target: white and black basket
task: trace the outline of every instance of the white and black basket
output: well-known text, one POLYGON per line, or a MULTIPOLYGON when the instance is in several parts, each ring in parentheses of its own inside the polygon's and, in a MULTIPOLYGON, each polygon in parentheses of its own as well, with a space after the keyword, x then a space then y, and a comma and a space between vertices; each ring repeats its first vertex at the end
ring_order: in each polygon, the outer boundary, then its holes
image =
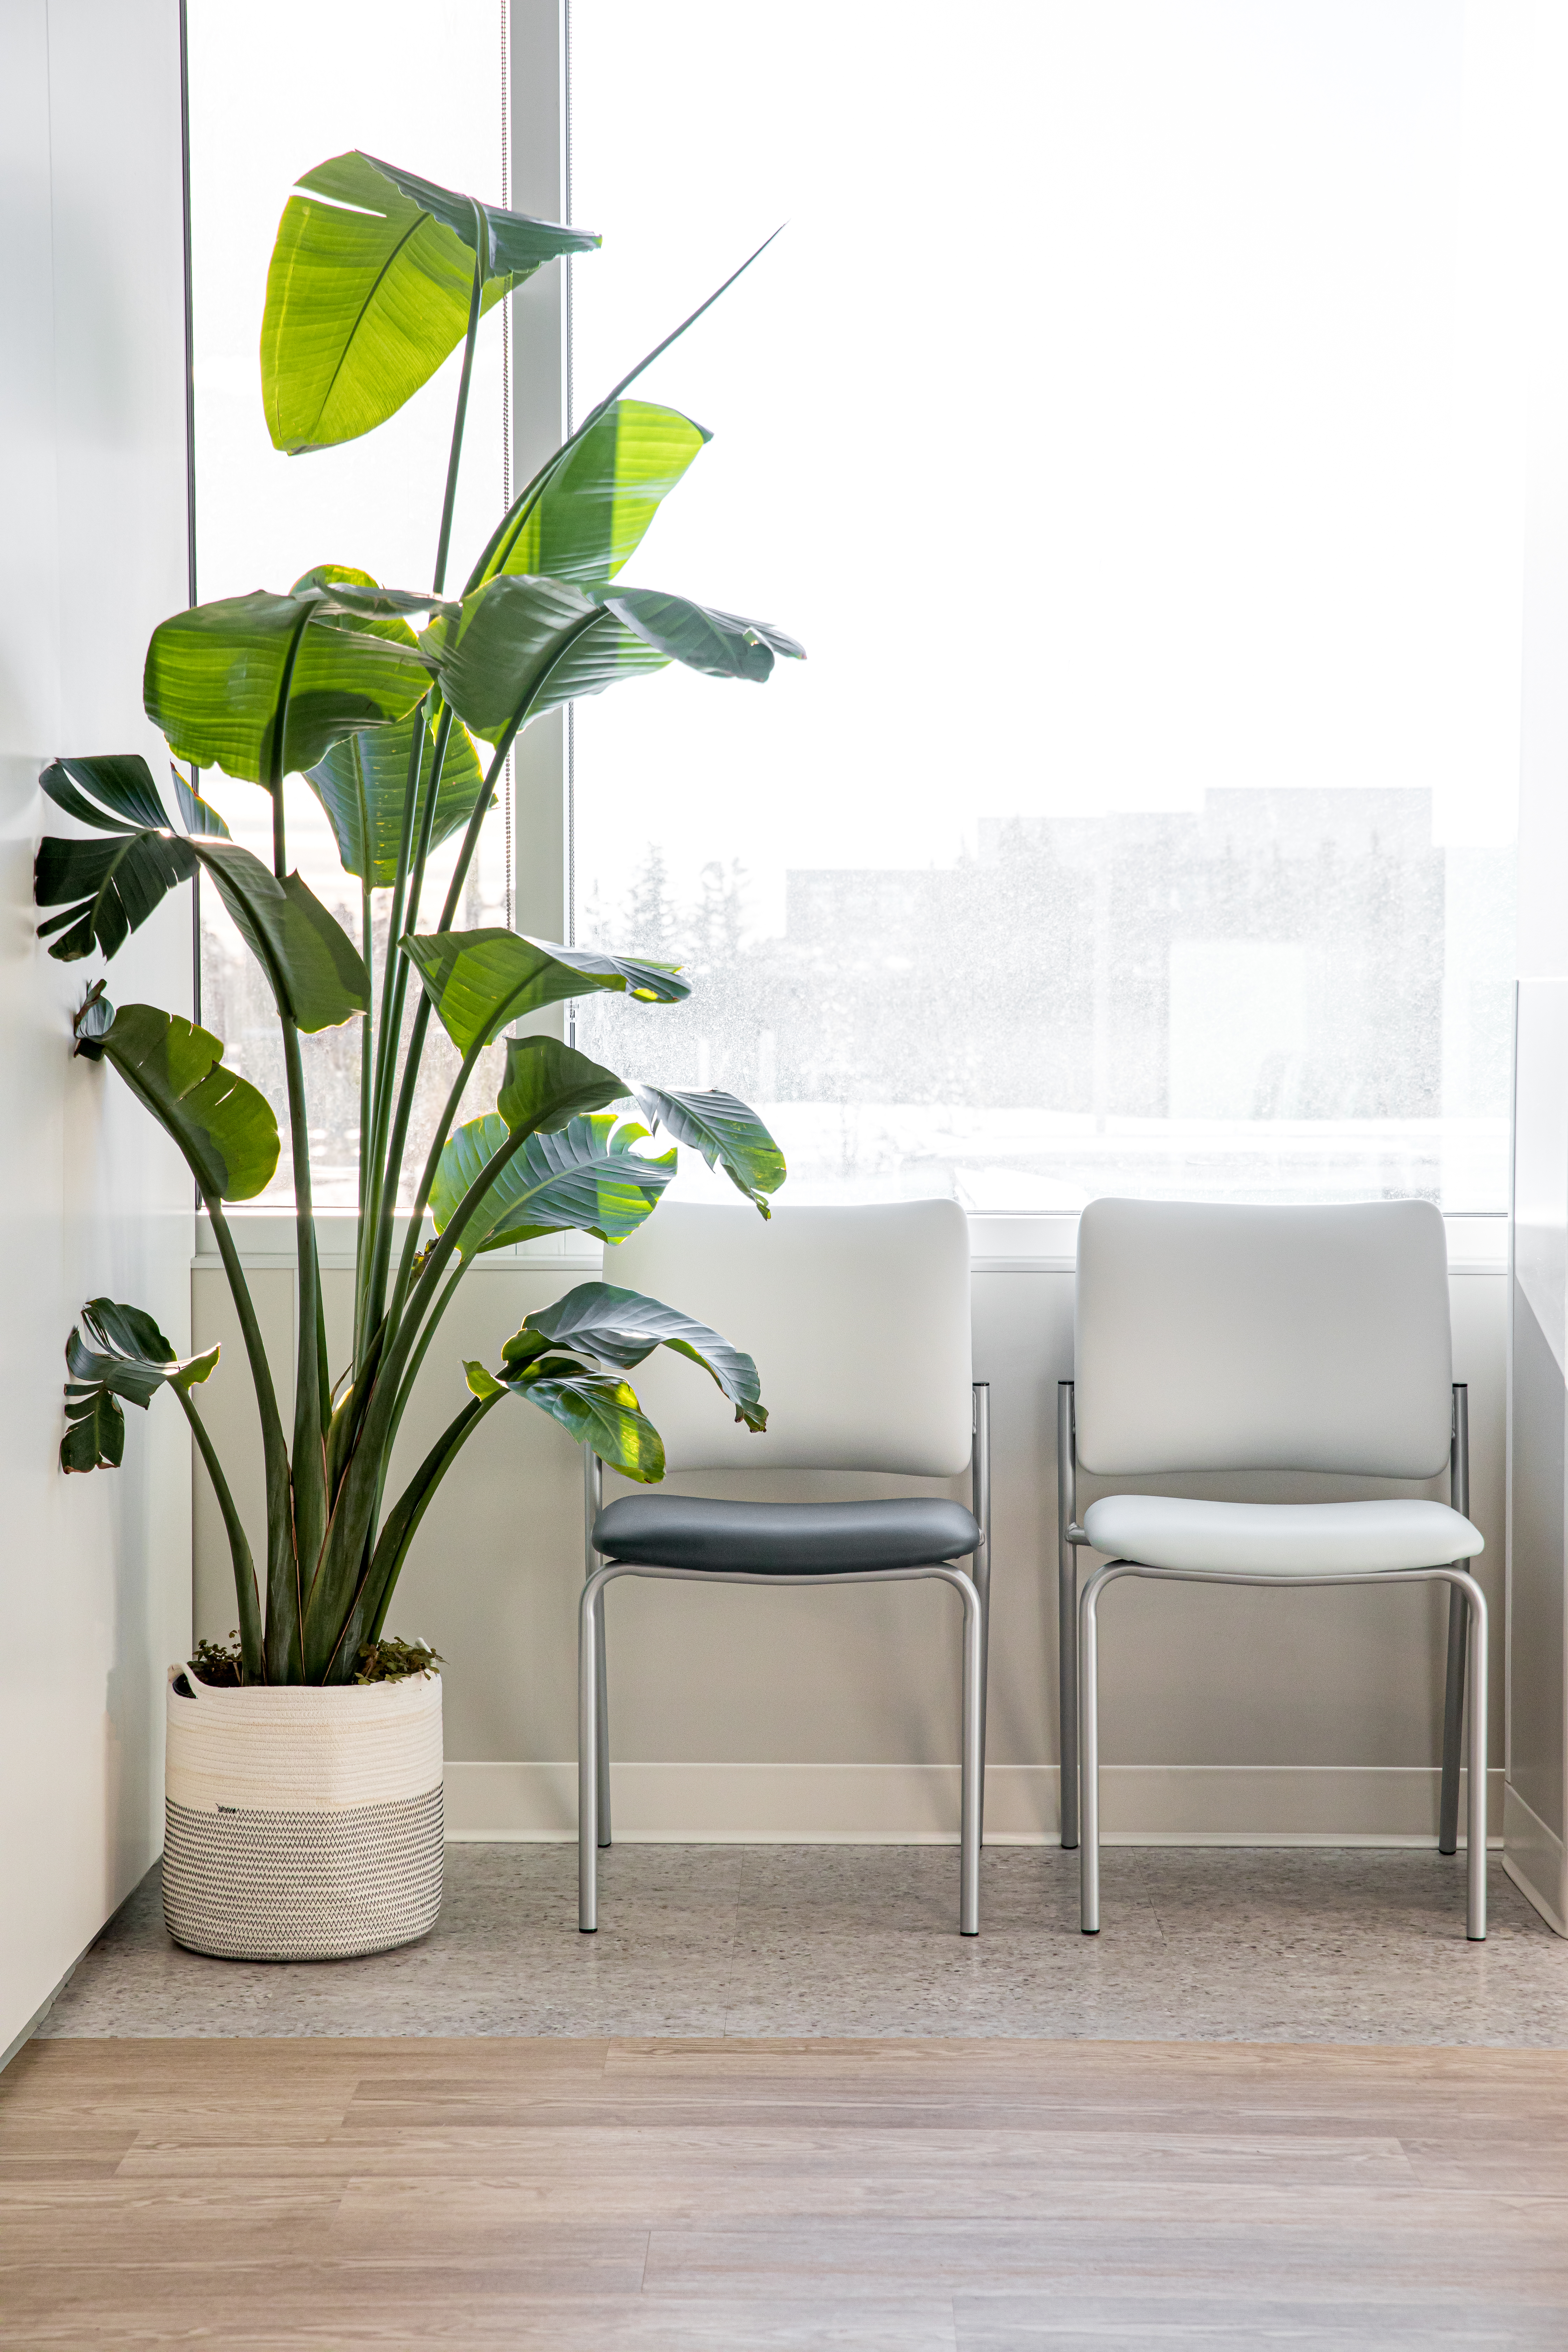
POLYGON ((394 1948, 427 1934, 441 1907, 444 1832, 441 1681, 437 1672, 363 1685, 213 1687, 178 1666, 170 1669, 167 1702, 164 1916, 171 1937, 189 1949, 215 1957, 269 1960, 350 1958, 394 1948))

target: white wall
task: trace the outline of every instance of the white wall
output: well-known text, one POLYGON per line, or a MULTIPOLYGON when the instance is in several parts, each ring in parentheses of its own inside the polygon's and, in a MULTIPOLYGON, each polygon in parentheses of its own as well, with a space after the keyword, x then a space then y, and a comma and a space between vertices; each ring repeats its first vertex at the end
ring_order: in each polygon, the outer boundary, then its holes
MULTIPOLYGON (((0 84, 9 259, 6 331, 0 342, 0 471, 5 627, 0 645, 0 1215, 5 1233, 4 1346, 0 1355, 0 1486, 6 1517, 0 1566, 0 2053, 4 2053, 159 1851, 162 1836, 162 1680, 189 1632, 189 1449, 183 1420, 166 1399, 145 1418, 132 1411, 123 1470, 67 1480, 58 1471, 64 1339, 84 1297, 103 1293, 149 1307, 178 1347, 188 1341, 190 1186, 177 1160, 108 1071, 69 1057, 69 1015, 100 965, 52 962, 34 937, 31 863, 46 818, 37 770, 57 753, 161 749, 141 714, 140 667, 152 624, 185 602, 184 335, 177 0, 8 0, 0 12, 0 84)), ((114 964, 111 993, 190 1012, 189 901, 182 899, 114 964)))
MULTIPOLYGON (((935 1836, 956 1831, 957 1619, 951 1597, 936 1586, 826 1593, 627 1582, 610 1593, 608 1639, 618 1833, 655 1836, 935 1836)), ((1130 1835, 1400 1838, 1435 1835, 1446 1601, 1436 1591, 1291 1593, 1122 1584, 1106 1605, 1101 1642, 1107 1828, 1130 1835)), ((566 1834, 572 1826, 576 1596, 584 1571, 578 1452, 543 1416, 520 1404, 489 1416, 428 1514, 390 1621, 393 1630, 430 1639, 447 1658, 450 1825, 460 1834, 566 1834)), ((1034 1270, 981 1264, 975 1276, 975 1370, 992 1382, 995 1520, 988 1834, 1037 1838, 1056 1832, 1055 1383, 1071 1373, 1071 1274, 1060 1262, 1034 1270)), ((524 1314, 590 1270, 550 1275, 480 1265, 446 1318, 395 1464, 391 1493, 463 1400, 462 1358, 492 1361, 524 1314)), ((1481 1577, 1501 1616, 1504 1281, 1501 1270, 1453 1276, 1457 1375, 1471 1383, 1472 1508, 1489 1541, 1481 1577)), ((197 1614, 201 1631, 226 1633, 236 1621, 222 1528, 203 1477, 197 1495, 197 1614)), ((214 1387, 214 1423, 247 1444, 244 1506, 260 1528, 260 1468, 243 1366, 232 1344, 214 1387)), ((897 1482, 833 1477, 809 1482, 693 1478, 695 1491, 820 1495, 896 1491, 897 1482)), ((281 1372, 292 1329, 292 1273, 277 1261, 251 1276, 281 1372)), ((195 1276, 197 1343, 234 1339, 222 1273, 208 1260, 195 1276)), ((1356 1489, 1308 1478, 1231 1482, 1237 1496, 1327 1498, 1356 1489)), ((327 1272, 329 1316, 346 1321, 349 1276, 327 1272)), ((1500 1643, 1493 1660, 1500 1760, 1500 1643)))
POLYGON ((1556 296, 1568 257, 1568 156, 1561 134, 1562 101, 1568 86, 1568 15, 1551 0, 1534 8, 1536 120, 1531 139, 1531 281, 1541 292, 1531 310, 1521 695, 1518 970, 1521 984, 1515 1081, 1516 1280, 1511 1284, 1507 1869, 1559 1929, 1568 1928, 1568 1546, 1563 1446, 1568 1427, 1568 1354, 1563 1329, 1568 1276, 1568 1106, 1563 1054, 1568 1025, 1568 310, 1556 296))

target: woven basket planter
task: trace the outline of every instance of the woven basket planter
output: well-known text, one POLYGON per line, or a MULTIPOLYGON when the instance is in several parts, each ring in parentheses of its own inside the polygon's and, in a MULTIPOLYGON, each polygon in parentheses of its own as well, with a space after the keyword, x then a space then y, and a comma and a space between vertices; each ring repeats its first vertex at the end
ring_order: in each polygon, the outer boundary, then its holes
POLYGON ((214 1688, 176 1667, 170 1670, 167 1701, 164 1916, 174 1940, 202 1954, 258 1961, 361 1957, 405 1944, 429 1932, 441 1907, 443 1833, 441 1681, 436 1673, 364 1685, 214 1688))

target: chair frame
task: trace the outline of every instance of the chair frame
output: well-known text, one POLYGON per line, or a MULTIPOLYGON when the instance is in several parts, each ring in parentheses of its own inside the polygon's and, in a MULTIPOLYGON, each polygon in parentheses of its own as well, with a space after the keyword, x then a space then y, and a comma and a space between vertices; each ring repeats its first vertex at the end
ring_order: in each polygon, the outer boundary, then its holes
POLYGON ((984 1784, 991 1555, 991 1477, 988 1382, 973 1382, 972 1507, 980 1538, 967 1570, 953 1561, 913 1568, 796 1574, 680 1569, 636 1561, 604 1560, 594 1547, 593 1533, 602 1505, 603 1465, 590 1447, 584 1448, 585 1577, 579 1606, 578 1830, 579 1858, 579 1931, 593 1934, 597 1930, 597 1851, 612 1844, 605 1592, 611 1581, 626 1575, 668 1580, 797 1589, 939 1580, 956 1590, 963 1605, 961 1788, 960 1934, 971 1937, 979 1933, 979 1855, 984 1835, 984 1784))
MULTIPOLYGON (((1467 1936, 1469 1940, 1486 1940, 1488 1603, 1468 1559, 1424 1569, 1352 1572, 1248 1570, 1177 1570, 1117 1559, 1094 1570, 1079 1593, 1077 1552, 1089 1542, 1077 1517, 1076 1382, 1063 1380, 1058 1386, 1058 1648, 1061 1845, 1080 1848, 1082 1932, 1099 1933, 1098 1603, 1106 1585, 1127 1574, 1156 1580, 1279 1586, 1448 1583, 1449 1591, 1438 1852, 1450 1856, 1457 1852, 1463 1720, 1468 1680, 1469 1706, 1467 1826, 1468 1864, 1467 1936)), ((1452 1384, 1449 1475, 1451 1507, 1468 1517, 1469 1501, 1468 1383, 1452 1384)))

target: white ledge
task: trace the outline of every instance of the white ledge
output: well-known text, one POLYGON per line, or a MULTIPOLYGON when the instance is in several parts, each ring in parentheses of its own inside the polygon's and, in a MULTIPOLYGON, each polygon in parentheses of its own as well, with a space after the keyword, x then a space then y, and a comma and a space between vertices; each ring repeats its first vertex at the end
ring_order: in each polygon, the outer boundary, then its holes
MULTIPOLYGON (((970 1214, 972 1267, 975 1273, 1070 1274, 1075 1269, 1078 1216, 1068 1213, 970 1214)), ((562 1274, 601 1270, 604 1261, 602 1247, 583 1234, 561 1234, 484 1253, 474 1261, 474 1272, 562 1274)), ((1507 1217, 1458 1215, 1446 1219, 1450 1276, 1505 1275, 1509 1267, 1507 1217)), ((231 1209, 228 1220, 244 1265, 258 1269, 290 1270, 295 1265, 295 1223, 289 1212, 231 1209)), ((318 1246, 321 1266, 334 1270, 353 1269, 358 1219, 353 1210, 325 1210, 317 1213, 318 1246)), ((197 1213, 195 1267, 211 1269, 220 1262, 210 1220, 197 1213)), ((395 1228, 395 1249, 401 1250, 407 1219, 399 1218, 395 1228)))

